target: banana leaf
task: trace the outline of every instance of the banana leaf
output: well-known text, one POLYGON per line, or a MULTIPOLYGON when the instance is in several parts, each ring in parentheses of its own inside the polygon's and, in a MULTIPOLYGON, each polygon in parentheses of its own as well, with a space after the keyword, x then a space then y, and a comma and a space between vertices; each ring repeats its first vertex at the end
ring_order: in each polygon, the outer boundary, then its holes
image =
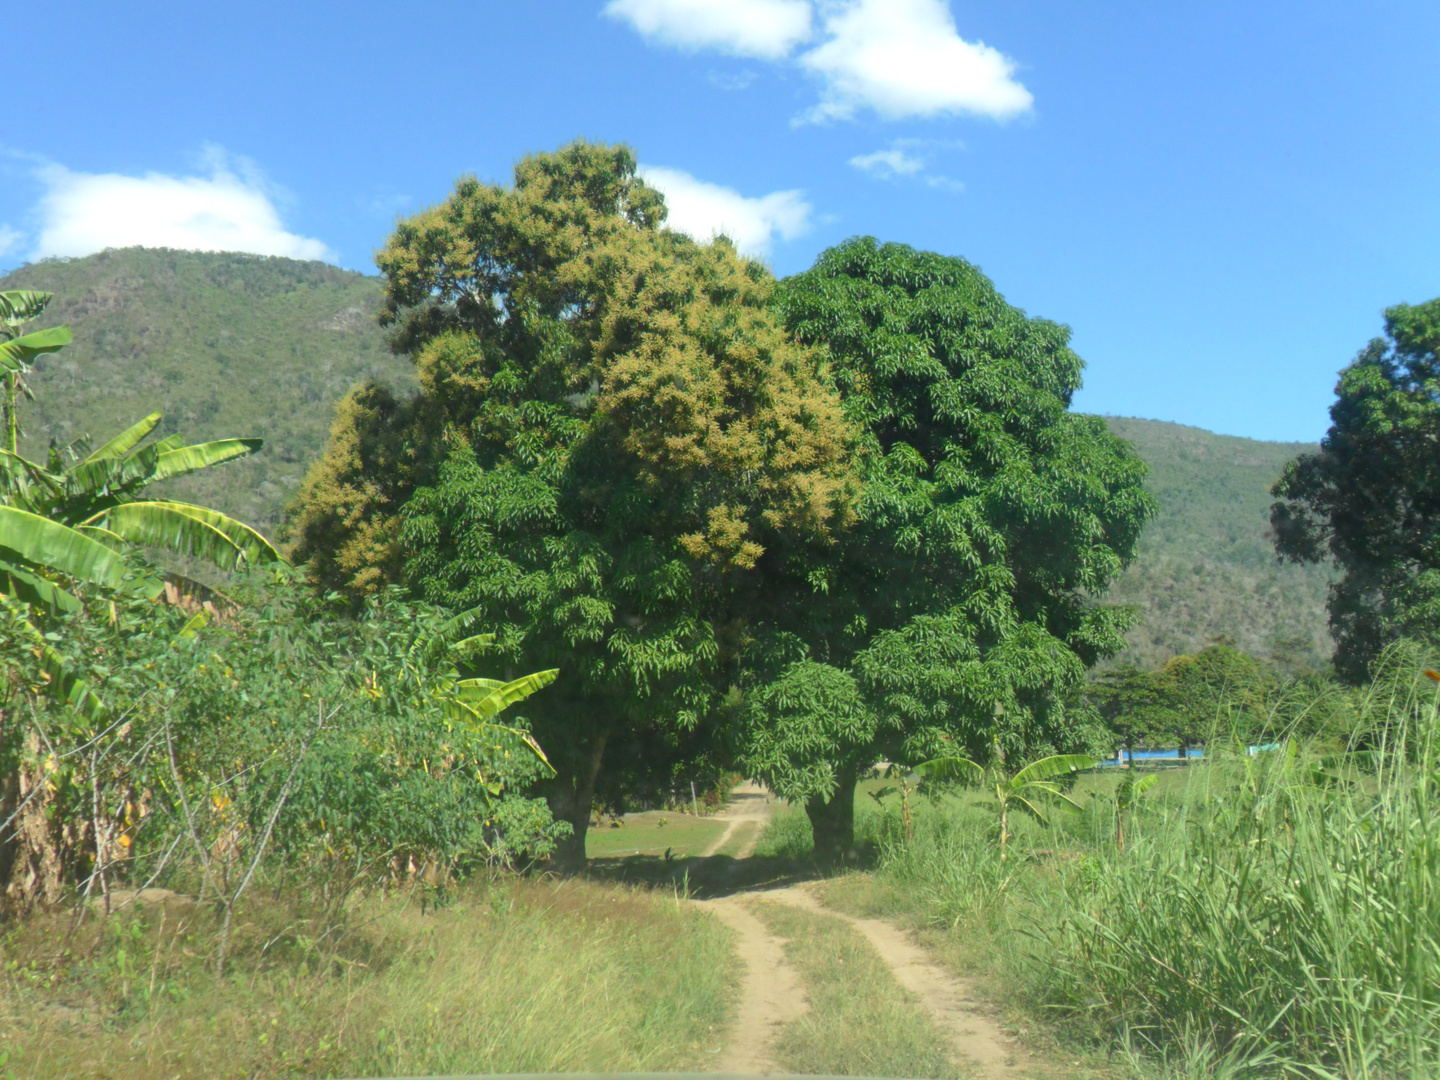
POLYGON ((185 475, 198 470, 241 457, 256 453, 263 447, 263 439, 226 439, 174 449, 161 454, 152 477, 153 482, 185 475))
POLYGON ((144 418, 107 442, 85 459, 84 464, 121 457, 148 436, 161 421, 163 414, 157 411, 144 418))
POLYGON ((1096 767, 1098 761, 1089 755, 1072 754, 1070 755, 1059 755, 1043 758, 1018 771, 1011 779, 1011 784, 1017 787, 1027 784, 1096 767))
POLYGON ((78 598, 57 584, 5 560, 0 560, 0 593, 13 597, 34 607, 63 612, 75 612, 82 606, 78 598))
POLYGON ((454 699, 468 713, 482 720, 489 720, 511 705, 523 700, 553 682, 558 677, 559 669, 549 669, 530 674, 504 684, 486 694, 477 701, 468 701, 458 696, 454 699))
POLYGON ((10 290, 0 292, 0 322, 14 326, 39 316, 53 297, 52 293, 35 290, 10 290))
POLYGON ((83 524, 103 527, 131 543, 168 549, 202 558, 223 569, 233 570, 243 561, 253 565, 282 562, 280 554, 262 535, 248 526, 219 512, 185 503, 161 501, 144 501, 124 504, 107 509, 87 519, 83 524))
POLYGON ((70 527, 15 507, 0 506, 0 548, 12 553, 22 567, 53 569, 80 581, 115 587, 121 584, 127 569, 124 558, 106 546, 70 527))
POLYGON ((12 373, 21 373, 28 369, 36 358, 43 354, 57 351, 71 342, 71 332, 68 326, 59 326, 31 333, 9 341, 0 342, 0 369, 12 373))
POLYGON ((65 472, 72 494, 85 493, 99 495, 140 482, 148 482, 156 470, 160 457, 157 448, 152 446, 143 449, 130 456, 88 459, 65 472))

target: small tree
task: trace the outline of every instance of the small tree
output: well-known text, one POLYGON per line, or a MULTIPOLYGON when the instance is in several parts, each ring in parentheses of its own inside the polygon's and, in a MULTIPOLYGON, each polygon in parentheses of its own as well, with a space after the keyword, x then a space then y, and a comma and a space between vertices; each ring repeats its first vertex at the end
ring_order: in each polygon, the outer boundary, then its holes
POLYGON ((860 771, 873 760, 877 721, 851 672, 811 661, 802 661, 789 665, 779 677, 760 686, 746 698, 744 720, 738 732, 741 743, 739 762, 746 774, 766 783, 779 797, 804 806, 811 823, 815 856, 821 863, 836 864, 846 855, 844 823, 854 817, 854 794, 860 771))

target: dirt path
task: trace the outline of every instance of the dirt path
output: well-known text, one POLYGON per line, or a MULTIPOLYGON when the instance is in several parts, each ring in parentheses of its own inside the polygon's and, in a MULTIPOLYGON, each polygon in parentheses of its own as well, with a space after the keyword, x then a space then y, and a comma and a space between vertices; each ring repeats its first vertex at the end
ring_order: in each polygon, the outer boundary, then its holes
POLYGON ((805 910, 843 919, 862 933, 893 972, 898 983, 917 998, 940 1027, 949 1034, 959 1060, 970 1064, 986 1080, 1002 1080, 1015 1074, 1016 1051, 1000 1027, 976 1000, 970 982, 956 977, 935 962, 901 930, 884 920, 853 916, 824 906, 806 886, 794 886, 760 893, 764 898, 784 902, 805 910))
POLYGON ((715 1065, 715 1071, 738 1074, 772 1074, 782 1072, 770 1056, 771 1048, 780 1029, 809 1010, 809 1004, 798 976, 785 960, 782 941, 771 934, 740 897, 724 897, 703 902, 704 906, 735 932, 737 952, 743 969, 739 1013, 726 1036, 725 1048, 715 1065))
POLYGON ((748 858, 752 853, 774 809, 771 794, 764 786, 747 781, 733 789, 728 804, 714 815, 714 819, 728 822, 726 830, 702 853, 702 857, 713 856, 723 851, 737 833, 744 833, 744 838, 739 848, 734 854, 734 858, 748 858))
MULTIPOLYGON (((748 907, 758 900, 784 902, 806 910, 843 919, 861 932, 893 972, 899 984, 916 997, 950 1039, 958 1060, 969 1064, 983 1080, 1008 1080, 1016 1074, 1016 1051, 994 1019, 975 999, 972 986, 932 961, 903 931, 883 920, 853 916, 826 907, 805 884, 740 893, 699 902, 734 931, 743 971, 739 1011, 715 1067, 721 1072, 763 1074, 780 1072, 770 1053, 778 1030, 810 1009, 799 975, 786 963, 783 940, 770 932, 748 907)), ((742 829, 748 830, 735 858, 749 857, 775 807, 769 792, 760 785, 746 784, 735 789, 729 805, 716 816, 729 822, 727 829, 705 852, 706 857, 720 853, 742 829)))

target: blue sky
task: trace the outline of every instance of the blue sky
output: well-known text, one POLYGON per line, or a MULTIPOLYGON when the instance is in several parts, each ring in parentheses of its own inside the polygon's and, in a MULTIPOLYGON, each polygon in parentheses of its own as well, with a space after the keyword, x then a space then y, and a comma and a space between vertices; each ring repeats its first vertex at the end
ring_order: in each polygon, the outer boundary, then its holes
POLYGON ((541 0, 522 3, 110 3, 52 1, 8 14, 14 83, 0 128, 0 266, 131 243, 237 249, 323 258, 373 273, 370 257, 399 215, 443 198, 461 172, 504 182, 518 156, 581 137, 631 143, 683 226, 702 235, 721 225, 783 275, 806 268, 824 247, 861 233, 965 257, 982 267, 1014 304, 1069 325, 1088 367, 1079 409, 1171 420, 1260 439, 1316 439, 1324 432, 1336 373, 1380 327, 1383 307, 1440 296, 1440 11, 1434 0, 1078 4, 1056 0, 541 0))

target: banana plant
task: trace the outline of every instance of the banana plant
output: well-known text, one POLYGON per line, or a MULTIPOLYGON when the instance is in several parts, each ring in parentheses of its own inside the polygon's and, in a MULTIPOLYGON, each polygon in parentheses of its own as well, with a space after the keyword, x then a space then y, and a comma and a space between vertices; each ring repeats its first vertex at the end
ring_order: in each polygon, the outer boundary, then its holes
POLYGON ((3 398, 0 402, 0 423, 3 427, 3 448, 12 453, 16 450, 19 436, 18 403, 20 395, 30 396, 24 377, 38 356, 56 351, 71 342, 71 332, 67 326, 54 327, 22 335, 20 331, 24 323, 39 316, 52 298, 52 294, 35 290, 0 291, 0 379, 3 383, 3 398))
MULTIPOLYGON (((22 324, 41 315, 53 296, 41 291, 0 291, 0 423, 0 594, 12 619, 24 615, 20 636, 35 641, 44 670, 64 668, 62 661, 28 617, 32 609, 66 612, 80 608, 78 592, 87 587, 117 588, 130 572, 122 553, 129 547, 159 548, 199 558, 226 570, 282 561, 276 549, 257 531, 219 512, 182 502, 144 498, 144 487, 257 452, 263 443, 257 439, 229 439, 186 446, 178 434, 144 445, 163 417, 153 413, 82 458, 73 445, 64 451, 52 447, 45 465, 26 459, 18 453, 18 403, 21 395, 32 396, 24 380, 38 357, 61 349, 72 340, 65 325, 21 334, 22 324)), ((84 703, 90 712, 99 707, 97 698, 68 674, 62 679, 50 678, 51 686, 66 686, 65 699, 84 703)), ((144 580, 139 586, 157 595, 162 583, 144 580)))
POLYGON ((1159 778, 1158 774, 1152 772, 1137 780, 1133 768, 1126 770, 1114 793, 1116 838, 1117 850, 1123 850, 1125 839, 1124 827, 1125 815, 1133 810, 1147 791, 1154 787, 1159 778))
POLYGON ((9 635, 27 645, 35 655, 49 691, 88 719, 98 719, 106 713, 103 704, 86 681, 77 676, 31 619, 31 605, 54 611, 74 611, 81 603, 67 585, 71 580, 118 589, 125 581, 129 568, 123 557, 113 549, 65 525, 13 507, 0 505, 0 600, 9 635))
POLYGON ((967 758, 954 756, 936 758, 920 764, 916 770, 927 784, 962 783, 983 785, 993 790, 1000 828, 999 841, 1003 856, 1010 837, 1008 816, 1012 808, 1031 817, 1044 826, 1049 823, 1039 804, 1041 799, 1054 800, 1065 809, 1080 810, 1084 809, 1066 794, 1056 779, 1095 767, 1097 759, 1083 754, 1055 755, 1040 759, 1007 776, 1003 767, 1003 757, 997 750, 992 767, 988 769, 967 758))
MULTIPOLYGON (((480 734, 507 735, 522 742, 548 770, 554 771, 542 748, 527 731, 495 721, 500 713, 556 681, 559 669, 542 670, 509 681, 475 677, 462 677, 460 665, 493 644, 493 634, 470 635, 466 633, 478 621, 479 611, 472 608, 447 620, 432 633, 417 637, 403 657, 389 691, 425 696, 440 704, 449 722, 461 724, 480 734)), ((384 691, 377 676, 373 672, 365 689, 378 698, 384 691)))
POLYGON ((145 446, 141 445, 160 423, 163 414, 152 413, 85 457, 66 466, 61 453, 54 450, 45 466, 8 451, 0 451, 0 500, 89 534, 101 542, 162 548, 200 558, 228 571, 245 563, 256 565, 279 561, 280 555, 259 532, 219 512, 177 501, 145 499, 142 492, 147 486, 258 452, 263 442, 257 439, 228 439, 187 446, 177 434, 145 446))
POLYGON ((917 787, 909 781, 909 770, 895 763, 888 763, 880 776, 885 779, 893 779, 897 781, 897 787, 886 786, 869 792, 870 796, 878 805, 883 806, 883 800, 890 795, 898 792, 901 796, 902 826, 907 840, 914 840, 914 826, 910 800, 910 795, 916 791, 917 787))

